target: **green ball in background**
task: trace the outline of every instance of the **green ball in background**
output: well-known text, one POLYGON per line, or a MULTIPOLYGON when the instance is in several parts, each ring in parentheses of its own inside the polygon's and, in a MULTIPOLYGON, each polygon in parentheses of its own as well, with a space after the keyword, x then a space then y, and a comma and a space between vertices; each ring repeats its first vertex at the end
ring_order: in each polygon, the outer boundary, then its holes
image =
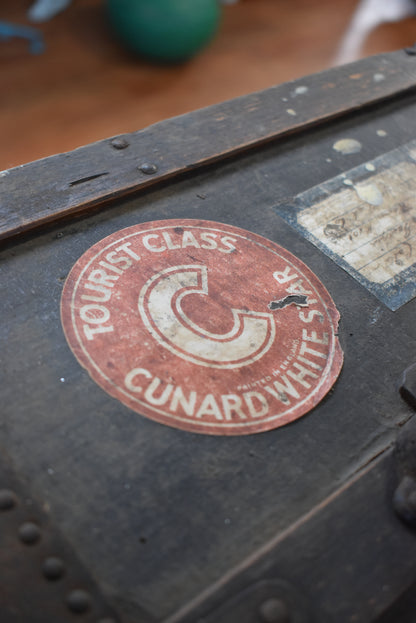
POLYGON ((140 55, 154 61, 174 63, 184 61, 192 57, 212 39, 218 28, 221 13, 218 0, 107 0, 107 10, 112 27, 127 48, 140 55))

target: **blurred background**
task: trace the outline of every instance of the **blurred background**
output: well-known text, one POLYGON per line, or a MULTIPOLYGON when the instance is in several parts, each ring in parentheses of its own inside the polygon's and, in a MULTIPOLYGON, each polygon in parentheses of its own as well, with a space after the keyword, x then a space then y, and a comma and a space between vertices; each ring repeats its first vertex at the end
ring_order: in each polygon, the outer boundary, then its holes
MULTIPOLYGON (((335 64, 339 47, 358 4, 357 0, 243 0, 223 6, 221 23, 216 35, 206 47, 189 61, 178 65, 154 64, 131 53, 117 39, 111 26, 102 0, 73 0, 69 7, 48 21, 35 25, 27 19, 30 0, 2 0, 0 10, 0 20, 38 28, 47 46, 42 54, 31 54, 27 40, 16 38, 0 41, 0 170, 8 168, 118 134, 134 131, 161 120, 323 70, 335 64)), ((371 32, 357 56, 362 57, 412 45, 416 39, 416 17, 406 17, 393 23, 382 24, 371 32)))

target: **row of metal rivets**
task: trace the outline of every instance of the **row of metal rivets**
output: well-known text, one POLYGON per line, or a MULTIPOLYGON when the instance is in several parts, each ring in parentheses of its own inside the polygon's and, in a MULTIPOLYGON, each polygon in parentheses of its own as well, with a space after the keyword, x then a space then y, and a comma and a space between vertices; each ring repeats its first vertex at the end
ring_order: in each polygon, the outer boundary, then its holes
MULTIPOLYGON (((147 175, 152 175, 158 172, 158 167, 156 164, 148 162, 144 162, 137 166, 138 170, 147 175)), ((121 137, 116 137, 111 141, 111 145, 114 149, 119 150, 123 150, 129 147, 129 143, 124 137, 120 136, 121 137)))
MULTIPOLYGON (((69 593, 66 599, 66 604, 69 610, 75 614, 84 614, 91 608, 91 597, 87 591, 80 589, 75 589, 69 593)), ((51 581, 57 581, 65 575, 66 570, 64 562, 58 557, 51 556, 45 559, 42 566, 42 573, 46 580, 51 581)), ((31 546, 39 542, 42 536, 40 527, 32 521, 28 521, 21 524, 18 530, 18 535, 21 542, 26 545, 31 546)), ((18 499, 16 495, 13 491, 3 488, 0 492, 0 511, 9 511, 15 508, 18 503, 18 499)), ((97 623, 115 623, 115 619, 108 618, 102 619, 97 623)))

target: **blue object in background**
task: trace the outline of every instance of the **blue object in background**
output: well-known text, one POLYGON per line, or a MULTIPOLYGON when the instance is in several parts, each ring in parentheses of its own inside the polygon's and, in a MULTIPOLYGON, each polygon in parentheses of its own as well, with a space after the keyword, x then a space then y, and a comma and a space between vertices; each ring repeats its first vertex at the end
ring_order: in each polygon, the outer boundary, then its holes
POLYGON ((29 49, 32 54, 39 54, 44 52, 45 46, 42 34, 37 30, 33 28, 0 21, 0 41, 6 41, 14 37, 26 39, 29 41, 29 49))

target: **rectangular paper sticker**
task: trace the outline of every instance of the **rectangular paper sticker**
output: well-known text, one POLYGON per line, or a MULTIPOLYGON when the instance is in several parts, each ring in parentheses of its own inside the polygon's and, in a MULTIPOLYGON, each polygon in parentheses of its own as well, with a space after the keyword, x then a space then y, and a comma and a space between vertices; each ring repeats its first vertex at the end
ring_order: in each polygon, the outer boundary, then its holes
POLYGON ((292 206, 278 206, 277 212, 288 222, 366 287, 391 309, 396 310, 416 295, 416 140, 351 170, 297 196, 292 206))

